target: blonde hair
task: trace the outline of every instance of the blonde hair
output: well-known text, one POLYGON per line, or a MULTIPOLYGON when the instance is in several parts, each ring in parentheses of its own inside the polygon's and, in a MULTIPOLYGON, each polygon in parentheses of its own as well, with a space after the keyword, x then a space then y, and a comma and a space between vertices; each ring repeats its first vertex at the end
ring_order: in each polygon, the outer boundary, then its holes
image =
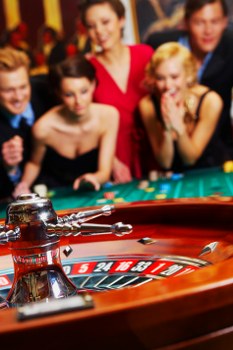
POLYGON ((147 77, 150 82, 154 79, 155 75, 155 71, 158 66, 164 61, 174 57, 180 57, 187 77, 188 83, 190 86, 194 85, 197 81, 197 65, 195 60, 191 52, 186 48, 180 44, 176 42, 169 42, 159 46, 155 51, 150 61, 146 67, 146 73, 147 77))
POLYGON ((13 71, 21 67, 25 67, 28 72, 29 72, 30 62, 30 60, 26 53, 22 51, 10 48, 4 48, 0 49, 0 71, 9 72, 13 71))

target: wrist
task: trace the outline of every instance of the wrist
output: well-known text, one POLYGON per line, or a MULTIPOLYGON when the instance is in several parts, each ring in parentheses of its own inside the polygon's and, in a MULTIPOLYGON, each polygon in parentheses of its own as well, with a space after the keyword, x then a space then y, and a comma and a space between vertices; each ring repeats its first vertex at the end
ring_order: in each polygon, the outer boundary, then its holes
POLYGON ((172 130, 172 125, 170 124, 164 124, 164 131, 169 132, 173 131, 172 130))
POLYGON ((172 131, 172 124, 168 122, 165 122, 164 120, 160 122, 161 126, 164 131, 164 132, 168 132, 172 131))
POLYGON ((176 131, 178 137, 181 137, 186 134, 186 128, 184 127, 179 127, 181 128, 177 128, 176 131))

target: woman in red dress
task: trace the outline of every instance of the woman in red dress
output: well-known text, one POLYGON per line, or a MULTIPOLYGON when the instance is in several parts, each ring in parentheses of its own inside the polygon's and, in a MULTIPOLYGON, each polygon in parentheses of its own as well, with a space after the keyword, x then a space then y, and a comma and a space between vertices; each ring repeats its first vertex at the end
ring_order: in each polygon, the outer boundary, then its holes
POLYGON ((96 49, 95 52, 88 54, 88 57, 96 69, 96 74, 98 83, 94 95, 95 101, 115 106, 120 111, 120 120, 114 164, 113 176, 115 182, 127 182, 133 179, 142 177, 142 169, 140 156, 141 136, 141 129, 137 126, 136 113, 135 113, 139 100, 147 93, 143 84, 145 67, 151 58, 153 51, 150 46, 144 44, 130 45, 123 44, 122 37, 125 21, 125 8, 120 0, 95 0, 90 2, 84 2, 80 7, 81 19, 87 30, 89 36, 96 49))

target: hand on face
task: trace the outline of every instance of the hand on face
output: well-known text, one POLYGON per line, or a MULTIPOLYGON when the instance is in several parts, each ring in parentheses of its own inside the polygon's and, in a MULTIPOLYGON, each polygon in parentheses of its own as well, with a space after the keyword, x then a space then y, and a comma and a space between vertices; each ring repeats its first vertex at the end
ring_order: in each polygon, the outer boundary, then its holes
POLYGON ((17 135, 2 144, 2 154, 3 160, 6 166, 9 167, 14 167, 18 165, 23 159, 23 139, 19 136, 17 135))
POLYGON ((183 103, 179 102, 178 103, 174 97, 173 97, 169 91, 167 91, 162 95, 161 100, 161 112, 165 127, 168 130, 173 130, 178 134, 182 134, 185 128, 184 117, 185 113, 185 109, 183 103))

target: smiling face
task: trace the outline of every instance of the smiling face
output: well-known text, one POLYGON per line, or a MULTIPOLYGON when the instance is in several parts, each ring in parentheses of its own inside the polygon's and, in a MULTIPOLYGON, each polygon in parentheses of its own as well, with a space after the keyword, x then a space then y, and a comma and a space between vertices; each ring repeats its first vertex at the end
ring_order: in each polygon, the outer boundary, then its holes
POLYGON ((95 87, 95 81, 92 82, 85 77, 79 78, 72 78, 66 77, 62 79, 60 89, 60 96, 63 102, 66 107, 70 112, 78 117, 85 116, 87 113, 92 100, 95 87))
POLYGON ((216 48, 220 41, 223 33, 227 25, 227 18, 224 14, 221 4, 219 2, 215 2, 204 6, 199 10, 193 13, 187 21, 187 28, 190 34, 190 38, 191 44, 193 51, 198 53, 205 54, 212 51, 216 48))
POLYGON ((116 44, 120 42, 125 21, 124 17, 120 18, 118 16, 109 3, 104 3, 100 4, 94 5, 87 10, 85 18, 88 34, 90 38, 94 44, 100 46, 103 50, 107 50, 112 48, 116 44))
POLYGON ((187 89, 188 88, 187 77, 182 61, 182 60, 179 56, 175 56, 170 58, 163 61, 155 68, 153 81, 155 89, 160 98, 163 94, 168 93, 175 99, 177 103, 183 100, 187 89))
POLYGON ((10 72, 0 71, 0 105, 12 115, 21 114, 25 109, 27 105, 30 100, 31 94, 31 90, 28 73, 26 67, 22 67, 10 72))

